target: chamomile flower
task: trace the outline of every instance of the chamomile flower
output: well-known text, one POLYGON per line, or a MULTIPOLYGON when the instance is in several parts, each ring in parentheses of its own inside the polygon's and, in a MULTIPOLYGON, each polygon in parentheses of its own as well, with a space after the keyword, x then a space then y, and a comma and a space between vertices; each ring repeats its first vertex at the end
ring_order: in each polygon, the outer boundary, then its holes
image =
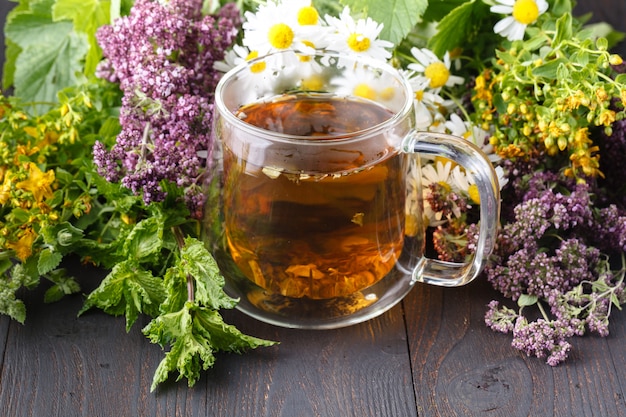
POLYGON ((338 95, 358 97, 380 103, 387 103, 388 107, 395 107, 394 100, 398 100, 401 96, 398 92, 399 85, 387 76, 386 73, 381 74, 372 70, 366 66, 355 64, 352 69, 340 77, 336 77, 331 81, 336 87, 336 92, 338 95))
POLYGON ((367 56, 375 59, 386 60, 390 58, 392 54, 385 48, 393 48, 393 43, 385 40, 377 39, 384 26, 369 18, 355 21, 351 15, 349 7, 345 7, 341 13, 339 18, 327 15, 325 19, 330 29, 328 44, 327 48, 334 51, 351 55, 363 56, 367 56))
POLYGON ((449 52, 445 53, 443 61, 438 58, 433 52, 426 48, 421 49, 413 47, 410 52, 417 61, 408 65, 408 69, 415 71, 421 79, 428 80, 428 87, 437 92, 444 86, 449 87, 461 84, 465 81, 462 77, 453 75, 450 72, 451 61, 449 52))
POLYGON ((450 188, 449 184, 450 182, 450 176, 452 169, 452 162, 448 161, 444 162, 440 160, 437 160, 422 167, 422 184, 425 189, 432 184, 438 184, 450 188))
POLYGON ((213 66, 216 70, 225 73, 237 66, 245 62, 258 56, 258 52, 254 53, 251 53, 248 48, 238 45, 233 45, 232 49, 228 50, 224 55, 224 59, 221 61, 216 61, 213 66))
POLYGON ((269 1, 259 7, 256 13, 246 12, 245 16, 246 20, 243 25, 244 35, 242 42, 244 46, 256 51, 262 56, 273 52, 289 50, 304 51, 313 49, 304 42, 302 25, 298 23, 298 12, 302 7, 302 1, 287 1, 279 2, 269 1))
POLYGON ((436 115, 441 114, 440 109, 445 108, 445 101, 438 93, 429 91, 428 88, 428 81, 420 77, 407 77, 413 92, 414 98, 414 104, 416 128, 424 130, 433 125, 436 115))
MULTIPOLYGON (((450 176, 450 181, 453 189, 456 189, 469 196, 471 202, 475 204, 480 204, 480 199, 478 189, 475 183, 474 177, 466 172, 465 170, 458 165, 456 165, 452 170, 450 176)), ((500 165, 494 168, 498 183, 499 189, 502 190, 504 186, 508 183, 508 179, 505 175, 503 169, 500 165)))
POLYGON ((442 225, 451 214, 458 218, 461 216, 461 209, 454 200, 447 197, 440 197, 446 201, 447 208, 440 207, 433 207, 432 202, 440 200, 437 196, 438 194, 447 195, 452 192, 456 192, 451 185, 453 182, 451 175, 453 165, 451 161, 447 160, 445 161, 437 160, 422 167, 421 171, 424 208, 424 215, 428 220, 430 226, 442 225), (442 191, 433 191, 438 189, 442 191))
POLYGON ((497 4, 491 7, 490 11, 494 13, 509 15, 496 23, 494 27, 494 32, 503 36, 511 41, 522 40, 527 26, 535 22, 541 14, 547 11, 549 6, 546 0, 495 0, 497 4))
POLYGON ((216 61, 213 66, 218 71, 227 72, 236 67, 245 63, 252 61, 246 68, 241 71, 238 77, 238 90, 240 93, 240 100, 245 101, 253 101, 265 91, 270 91, 276 88, 275 83, 275 74, 278 74, 277 70, 282 68, 283 60, 276 59, 276 54, 262 57, 262 59, 256 59, 260 57, 258 51, 251 51, 246 47, 238 45, 234 45, 225 55, 223 61, 216 61), (248 100, 243 99, 249 95, 251 98, 248 100))
POLYGON ((471 123, 462 119, 461 117, 454 113, 452 113, 449 120, 445 123, 446 127, 450 133, 456 136, 462 137, 470 141, 479 147, 488 157, 492 163, 498 161, 502 158, 494 152, 494 148, 489 142, 490 133, 471 123))

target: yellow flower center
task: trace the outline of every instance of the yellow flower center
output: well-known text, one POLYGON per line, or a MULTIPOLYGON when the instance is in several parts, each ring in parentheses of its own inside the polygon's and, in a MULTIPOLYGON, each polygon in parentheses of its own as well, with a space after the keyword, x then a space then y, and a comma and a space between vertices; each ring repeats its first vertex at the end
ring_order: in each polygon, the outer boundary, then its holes
POLYGON ((307 6, 300 9, 297 15, 297 20, 300 25, 313 25, 317 24, 319 18, 319 14, 315 8, 311 6, 307 6))
POLYGON ((302 79, 301 88, 306 91, 321 91, 324 89, 325 81, 323 76, 317 75, 313 75, 303 80, 302 79))
MULTIPOLYGON (((312 58, 310 55, 304 54, 299 54, 298 57, 300 62, 310 62, 312 58)), ((312 42, 307 40, 303 40, 302 43, 306 46, 315 49, 315 44, 312 42)))
POLYGON ((376 93, 374 89, 368 85, 364 83, 359 83, 361 84, 356 85, 353 91, 353 94, 357 97, 361 97, 367 99, 374 100, 376 96, 376 93))
POLYGON ((395 95, 395 88, 393 87, 386 87, 380 91, 380 98, 383 100, 389 101, 393 99, 395 95))
POLYGON ((539 14, 539 9, 535 0, 517 0, 514 5, 512 15, 517 22, 528 25, 534 22, 538 18, 539 14))
POLYGON ((294 38, 294 33, 292 29, 286 24, 282 23, 278 23, 271 27, 268 33, 268 38, 269 42, 274 48, 279 49, 285 49, 291 46, 294 38))
POLYGON ((418 90, 420 91, 415 91, 414 96, 416 100, 421 102, 422 101, 424 96, 424 91, 422 90, 418 90))
POLYGON ((444 190, 448 193, 452 190, 450 185, 447 182, 443 181, 439 181, 437 184, 444 190))
POLYGON ((370 47, 370 39, 360 34, 352 33, 348 38, 347 42, 349 47, 356 52, 362 52, 367 51, 370 47))
POLYGON ((477 185, 473 184, 471 184, 468 189, 468 194, 473 203, 478 204, 480 204, 480 197, 477 185))
POLYGON ((427 66, 424 73, 426 77, 430 79, 430 84, 428 85, 432 88, 439 88, 444 86, 449 79, 450 73, 444 63, 440 62, 433 62, 427 66))
MULTIPOLYGON (((263 72, 266 68, 266 63, 265 61, 262 61, 255 63, 250 66, 250 71, 253 73, 257 74, 263 72)), ((258 51, 251 51, 246 58, 246 61, 249 61, 258 58, 258 51)))

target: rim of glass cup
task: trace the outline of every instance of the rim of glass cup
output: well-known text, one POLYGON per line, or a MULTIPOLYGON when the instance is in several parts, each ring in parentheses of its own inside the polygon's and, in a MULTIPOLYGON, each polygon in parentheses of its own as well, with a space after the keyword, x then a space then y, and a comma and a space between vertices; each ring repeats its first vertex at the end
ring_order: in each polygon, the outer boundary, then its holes
POLYGON ((241 63, 224 74, 216 87, 214 96, 215 108, 228 122, 247 132, 276 142, 317 144, 322 145, 332 143, 347 143, 360 140, 364 137, 376 135, 401 121, 412 112, 413 104, 412 89, 406 77, 398 70, 386 62, 368 57, 358 57, 331 51, 299 52, 290 50, 270 53, 241 63), (393 75, 406 93, 406 99, 399 111, 393 111, 393 116, 378 124, 365 129, 338 135, 322 135, 314 137, 288 134, 267 130, 245 122, 237 117, 226 105, 221 98, 223 91, 238 74, 255 64, 274 56, 284 54, 302 54, 323 57, 332 57, 343 60, 349 60, 360 65, 374 67, 393 75))

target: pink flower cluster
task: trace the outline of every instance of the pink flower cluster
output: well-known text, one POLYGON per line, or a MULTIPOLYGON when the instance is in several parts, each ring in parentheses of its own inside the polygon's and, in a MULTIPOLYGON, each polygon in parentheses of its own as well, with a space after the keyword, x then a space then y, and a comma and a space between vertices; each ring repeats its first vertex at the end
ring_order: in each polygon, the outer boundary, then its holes
POLYGON ((241 20, 239 12, 234 4, 225 5, 215 16, 201 14, 202 0, 172 0, 166 3, 152 0, 137 0, 128 16, 120 17, 113 24, 99 28, 97 38, 105 57, 96 74, 109 81, 118 83, 124 95, 120 114, 121 132, 111 150, 98 141, 94 148, 94 160, 101 174, 112 182, 120 182, 138 195, 142 195, 144 203, 163 201, 166 196, 164 181, 181 188, 192 216, 201 217, 204 200, 201 188, 201 178, 205 165, 204 151, 209 148, 214 90, 221 76, 213 67, 214 62, 223 60, 225 51, 234 42, 241 20))

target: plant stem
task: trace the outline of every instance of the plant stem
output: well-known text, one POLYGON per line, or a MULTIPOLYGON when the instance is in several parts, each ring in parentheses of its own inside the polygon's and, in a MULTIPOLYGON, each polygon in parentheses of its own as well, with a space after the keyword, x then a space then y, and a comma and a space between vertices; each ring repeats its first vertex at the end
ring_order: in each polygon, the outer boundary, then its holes
MULTIPOLYGON (((187 274, 186 278, 188 297, 188 301, 195 301, 195 294, 194 281, 193 277, 189 274, 187 274)), ((180 251, 181 249, 181 252, 185 244, 184 239, 182 232, 179 227, 176 226, 171 228, 175 238, 180 251)))

